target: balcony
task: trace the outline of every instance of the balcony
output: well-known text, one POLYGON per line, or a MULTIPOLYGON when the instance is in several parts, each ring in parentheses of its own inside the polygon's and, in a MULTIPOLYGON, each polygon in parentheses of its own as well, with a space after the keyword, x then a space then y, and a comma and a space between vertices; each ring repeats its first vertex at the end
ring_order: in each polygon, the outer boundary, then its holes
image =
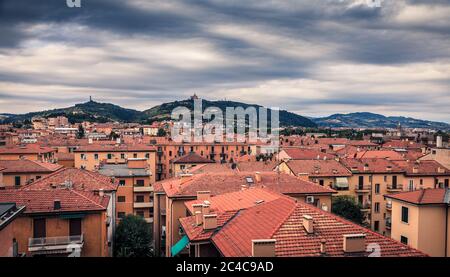
POLYGON ((160 211, 160 215, 163 216, 167 215, 166 214, 166 209, 161 209, 160 211))
POLYGON ((369 185, 357 185, 355 188, 355 192, 358 193, 369 193, 371 190, 371 186, 369 185))
POLYGON ((386 208, 387 210, 391 210, 392 208, 392 203, 387 202, 386 204, 386 208))
POLYGON ((133 189, 134 192, 153 192, 154 190, 153 186, 134 186, 133 189))
POLYGON ((395 185, 388 185, 387 188, 387 192, 399 192, 403 190, 403 185, 399 184, 395 185))
POLYGON ((72 253, 77 247, 81 250, 84 244, 84 240, 83 235, 77 235, 75 236, 63 236, 55 237, 33 238, 29 238, 28 246, 28 250, 34 254, 57 253, 72 253))
POLYGON ((387 218, 385 223, 386 227, 386 229, 391 229, 391 219, 389 218, 387 218))
POLYGON ((148 223, 153 223, 153 218, 144 218, 144 220, 148 223))
POLYGON ((364 203, 363 205, 362 203, 361 211, 366 212, 370 212, 371 210, 371 204, 369 203, 364 203))
POLYGON ((153 207, 153 202, 134 202, 133 207, 136 208, 149 208, 153 207))

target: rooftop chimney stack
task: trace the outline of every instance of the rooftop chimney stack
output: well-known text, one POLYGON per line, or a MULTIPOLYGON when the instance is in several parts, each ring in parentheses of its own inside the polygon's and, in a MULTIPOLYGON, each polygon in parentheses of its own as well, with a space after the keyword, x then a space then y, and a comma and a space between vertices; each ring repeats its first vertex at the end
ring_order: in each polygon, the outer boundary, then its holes
POLYGON ((313 223, 313 218, 311 216, 307 215, 303 215, 303 221, 302 219, 303 225, 303 226, 308 234, 312 234, 314 232, 313 223))
POLYGON ((103 189, 99 189, 99 196, 102 197, 104 196, 104 190, 103 189))
POLYGON ((275 257, 275 246, 276 240, 274 239, 255 239, 257 240, 252 240, 252 257, 275 257))
POLYGON ((210 206, 209 201, 205 201, 205 202, 202 206, 202 213, 205 214, 205 215, 210 213, 210 206))
POLYGON ((365 252, 365 241, 366 235, 364 234, 350 234, 346 235, 343 235, 343 251, 347 253, 365 252))
POLYGON ((414 168, 413 166, 413 173, 416 174, 419 172, 419 168, 415 166, 414 168))
POLYGON ((199 226, 203 224, 203 216, 201 211, 196 211, 195 214, 196 225, 199 226))
POLYGON ((386 171, 392 171, 392 166, 387 166, 386 169, 386 171))
POLYGON ((55 199, 54 202, 54 210, 58 210, 61 209, 61 203, 59 199, 55 199))
POLYGON ((363 169, 364 171, 368 171, 369 169, 369 165, 367 164, 365 164, 363 169))
POLYGON ((212 230, 217 228, 217 214, 209 214, 207 215, 203 215, 203 229, 206 230, 212 230))
POLYGON ((443 147, 442 136, 437 136, 436 139, 436 146, 437 148, 441 148, 443 147))
POLYGON ((261 182, 262 178, 261 177, 261 173, 257 171, 256 173, 255 171, 255 180, 257 183, 261 182))
POLYGON ((445 173, 445 169, 441 167, 438 167, 437 169, 438 173, 445 173))
POLYGON ((320 254, 325 254, 326 252, 326 240, 324 239, 323 238, 320 242, 320 254))
POLYGON ((210 198, 210 193, 211 195, 210 191, 197 191, 197 200, 209 200, 210 198))
POLYGON ((92 137, 89 137, 88 140, 88 144, 93 144, 93 140, 92 137))
POLYGON ((202 213, 202 210, 203 204, 194 204, 192 205, 194 214, 198 211, 201 213, 202 213))

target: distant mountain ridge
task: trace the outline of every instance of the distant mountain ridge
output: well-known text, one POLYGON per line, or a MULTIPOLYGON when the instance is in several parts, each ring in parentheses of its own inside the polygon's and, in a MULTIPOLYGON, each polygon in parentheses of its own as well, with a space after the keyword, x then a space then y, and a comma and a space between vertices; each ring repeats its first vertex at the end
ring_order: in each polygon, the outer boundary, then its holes
MULTIPOLYGON (((68 117, 70 122, 76 122, 89 121, 102 123, 111 121, 124 122, 128 122, 147 123, 155 121, 160 121, 170 119, 172 110, 176 107, 183 106, 189 108, 192 112, 194 104, 194 100, 189 99, 185 100, 170 102, 161 104, 144 111, 139 111, 131 109, 127 109, 113 104, 90 101, 72 106, 72 107, 15 115, 9 114, 4 114, 0 119, 4 123, 18 122, 32 119, 34 117, 50 117, 62 115, 68 117)), ((280 126, 287 126, 316 127, 316 124, 309 119, 291 112, 280 110, 279 112, 280 126)), ((222 109, 225 113, 226 107, 242 107, 245 109, 249 107, 254 107, 258 109, 260 105, 229 101, 210 101, 202 99, 202 106, 203 110, 210 107, 216 107, 222 109)), ((268 110, 267 116, 270 123, 270 110, 268 110)))
POLYGON ((396 128, 399 123, 402 127, 411 128, 424 128, 446 130, 450 130, 450 124, 443 122, 438 122, 418 119, 400 116, 388 116, 367 112, 354 112, 356 113, 340 114, 334 114, 327 117, 315 118, 310 119, 313 121, 320 127, 327 127, 363 128, 396 128))

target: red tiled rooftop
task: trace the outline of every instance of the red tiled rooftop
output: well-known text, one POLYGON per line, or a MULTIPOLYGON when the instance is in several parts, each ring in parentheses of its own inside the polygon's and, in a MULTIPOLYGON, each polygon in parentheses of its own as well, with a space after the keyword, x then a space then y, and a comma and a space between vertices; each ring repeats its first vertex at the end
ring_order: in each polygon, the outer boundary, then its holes
POLYGON ((172 163, 177 164, 189 164, 194 163, 192 164, 201 163, 215 163, 215 162, 211 160, 206 158, 199 155, 194 152, 192 152, 183 156, 176 158, 172 160, 172 163))
POLYGON ((255 171, 262 172, 267 171, 269 172, 274 171, 275 167, 280 163, 277 161, 245 161, 241 162, 238 162, 237 165, 238 170, 242 172, 257 172, 255 171))
POLYGON ((286 153, 291 159, 296 160, 310 160, 317 159, 321 160, 326 159, 334 159, 335 155, 324 153, 318 150, 313 149, 301 148, 283 148, 282 151, 286 152, 286 153))
POLYGON ((38 213, 67 212, 90 211, 97 211, 104 210, 107 208, 109 201, 109 197, 105 196, 101 197, 91 192, 76 191, 67 189, 62 190, 18 190, 9 189, 5 190, 0 190, 0 202, 12 202, 22 206, 26 206, 25 214, 38 213), (54 209, 54 201, 58 199, 61 203, 61 208, 57 210, 54 209))
MULTIPOLYGON (((275 239, 275 255, 281 257, 294 257, 321 256, 320 249, 320 243, 325 239, 325 256, 339 257, 352 256, 343 252, 343 235, 350 234, 358 234, 362 233, 366 235, 366 250, 370 243, 375 243, 380 246, 380 253, 382 257, 417 256, 426 256, 426 254, 346 220, 307 204, 298 202, 288 197, 285 197, 241 211, 237 214, 215 233, 211 240, 224 257, 251 257, 252 239, 275 239), (313 217, 314 234, 308 234, 302 225, 302 215, 308 215, 313 217)), ((368 256, 370 252, 363 252, 353 256, 368 256)))
POLYGON ((111 177, 108 177, 95 172, 74 168, 65 168, 52 174, 46 176, 22 188, 25 190, 40 190, 44 189, 50 190, 54 190, 53 186, 56 186, 61 189, 65 189, 67 187, 66 184, 70 184, 71 188, 81 191, 97 191, 101 189, 105 191, 110 191, 117 190, 118 182, 113 180, 111 177))
POLYGON ((355 159, 350 158, 346 159, 341 159, 340 162, 346 167, 353 172, 368 173, 403 173, 405 169, 403 169, 393 162, 389 160, 381 158, 361 159, 355 159), (365 166, 369 167, 365 170, 364 168, 365 166))
POLYGON ((290 160, 285 163, 292 171, 296 175, 302 174, 306 174, 312 176, 351 176, 351 172, 341 164, 335 160, 290 160))
POLYGON ((41 154, 53 152, 55 151, 53 148, 41 146, 36 144, 28 144, 24 146, 11 146, 0 148, 0 155, 3 154, 41 154))
POLYGON ((63 166, 57 164, 42 162, 24 159, 22 160, 0 160, 0 167, 5 167, 4 173, 49 173, 54 172, 62 168, 63 166))
POLYGON ((381 159, 398 160, 405 160, 405 158, 399 153, 395 151, 391 150, 368 150, 366 151, 357 152, 354 158, 363 159, 377 158, 381 159))
POLYGON ((450 176, 450 170, 442 165, 436 161, 432 160, 422 160, 418 161, 394 161, 394 163, 406 171, 406 175, 410 175, 425 176, 429 175, 432 176, 442 175, 446 176, 450 176))
POLYGON ((280 193, 289 194, 330 194, 336 191, 307 181, 302 180, 297 177, 291 175, 273 172, 260 172, 261 181, 257 182, 254 174, 250 174, 247 172, 241 172, 237 173, 208 173, 198 174, 187 177, 181 177, 169 179, 161 182, 165 192, 168 197, 192 196, 196 196, 197 191, 203 191, 207 190, 211 191, 212 195, 216 195, 236 191, 241 189, 243 185, 249 185, 246 178, 251 177, 253 181, 252 186, 259 187, 263 187, 280 193))
MULTIPOLYGON (((215 229, 208 230, 204 230, 202 225, 197 225, 196 222, 195 216, 191 216, 189 217, 181 218, 179 219, 183 229, 191 242, 195 242, 208 240, 215 233, 215 229)), ((217 224, 218 228, 222 227, 225 223, 229 221, 238 211, 227 211, 217 216, 217 224)))
POLYGON ((112 145, 94 144, 90 144, 88 145, 82 146, 76 149, 75 152, 147 152, 156 151, 155 147, 150 145, 140 144, 128 144, 112 145))
POLYGON ((418 190, 405 192, 401 192, 393 194, 386 195, 385 197, 403 201, 419 205, 434 204, 449 204, 446 199, 446 195, 449 191, 446 189, 422 189, 418 190))

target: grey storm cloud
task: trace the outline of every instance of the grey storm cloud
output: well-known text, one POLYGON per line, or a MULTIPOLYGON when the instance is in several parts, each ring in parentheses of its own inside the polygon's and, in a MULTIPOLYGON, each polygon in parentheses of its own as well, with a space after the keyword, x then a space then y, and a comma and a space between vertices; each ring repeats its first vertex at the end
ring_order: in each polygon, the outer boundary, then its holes
POLYGON ((380 8, 368 6, 365 0, 272 1, 204 0, 153 1, 137 0, 81 0, 82 8, 68 8, 65 0, 0 0, 0 112, 23 112, 41 109, 38 105, 22 105, 25 100, 54 107, 73 104, 92 95, 98 99, 137 109, 145 109, 162 102, 184 98, 195 92, 205 98, 249 101, 269 105, 273 103, 309 115, 326 115, 332 112, 348 112, 370 109, 392 115, 415 115, 430 119, 450 121, 449 114, 441 109, 450 105, 449 79, 450 45, 450 0, 382 0, 380 8), (416 115, 410 106, 422 104, 416 115))

